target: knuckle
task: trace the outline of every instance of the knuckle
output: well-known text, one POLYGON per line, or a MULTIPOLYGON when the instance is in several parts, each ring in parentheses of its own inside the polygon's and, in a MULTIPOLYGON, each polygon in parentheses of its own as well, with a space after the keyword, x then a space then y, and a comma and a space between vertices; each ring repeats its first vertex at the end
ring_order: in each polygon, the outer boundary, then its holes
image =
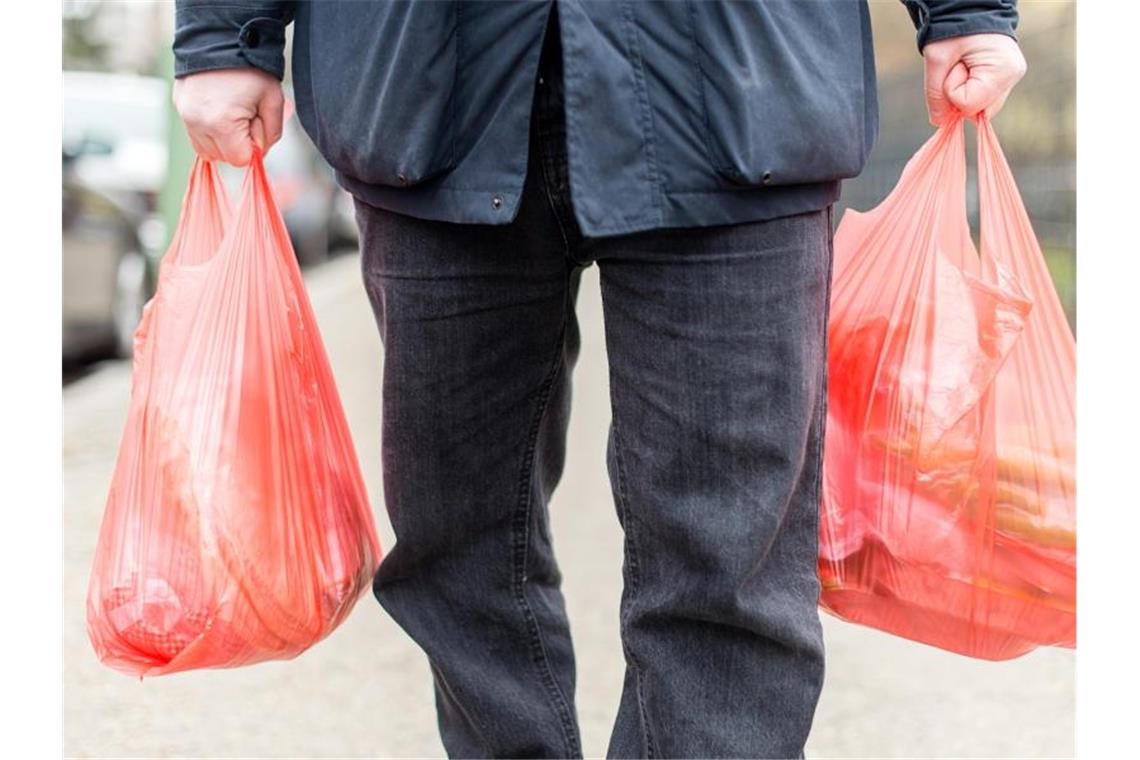
POLYGON ((925 60, 930 64, 939 67, 947 65, 950 61, 950 53, 942 47, 937 45, 932 45, 925 48, 923 55, 925 60))
POLYGON ((183 102, 179 108, 180 115, 186 123, 202 129, 208 129, 215 123, 211 109, 198 101, 190 101, 188 102, 183 102))
POLYGON ((206 126, 200 114, 196 109, 184 107, 179 107, 178 110, 180 116, 185 125, 190 128, 201 129, 206 126))
POLYGON ((242 117, 242 109, 231 103, 218 103, 212 111, 211 118, 212 123, 220 128, 226 125, 235 123, 240 121, 242 117))
POLYGON ((240 135, 233 133, 227 133, 229 134, 219 135, 216 139, 226 152, 237 152, 243 149, 247 141, 240 135))

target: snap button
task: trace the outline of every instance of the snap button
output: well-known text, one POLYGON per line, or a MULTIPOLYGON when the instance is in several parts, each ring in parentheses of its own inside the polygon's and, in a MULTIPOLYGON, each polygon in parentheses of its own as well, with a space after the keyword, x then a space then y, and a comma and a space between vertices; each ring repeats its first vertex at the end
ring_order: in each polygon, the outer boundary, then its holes
POLYGON ((408 180, 407 176, 403 173, 398 173, 396 179, 400 185, 408 185, 408 180))
POLYGON ((772 175, 770 171, 766 171, 762 176, 762 183, 766 185, 771 184, 772 180, 772 175))
POLYGON ((255 27, 248 27, 242 31, 242 40, 248 48, 257 48, 260 43, 260 33, 255 27))
POLYGON ((495 194, 491 201, 492 206, 495 210, 499 210, 503 204, 503 199, 501 195, 495 194))

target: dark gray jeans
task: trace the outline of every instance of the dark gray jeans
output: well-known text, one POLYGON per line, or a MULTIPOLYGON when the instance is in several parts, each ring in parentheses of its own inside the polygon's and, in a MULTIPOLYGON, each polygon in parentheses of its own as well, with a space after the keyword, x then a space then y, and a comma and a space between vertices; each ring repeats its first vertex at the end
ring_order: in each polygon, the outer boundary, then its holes
POLYGON ((539 89, 526 190, 517 220, 506 226, 460 225, 414 219, 359 204, 364 276, 385 348, 383 383, 383 468, 386 504, 398 539, 375 576, 378 601, 428 654, 434 675, 441 734, 448 753, 457 757, 574 757, 582 754, 574 702, 574 657, 549 530, 547 503, 562 473, 573 367, 580 347, 574 307, 580 272, 595 261, 600 267, 613 416, 607 462, 617 510, 625 534, 624 591, 619 622, 628 670, 608 754, 614 757, 801 757, 823 682, 823 657, 816 572, 820 465, 825 396, 826 318, 831 257, 829 211, 729 227, 668 230, 594 240, 582 237, 572 216, 557 79, 547 75, 539 89))

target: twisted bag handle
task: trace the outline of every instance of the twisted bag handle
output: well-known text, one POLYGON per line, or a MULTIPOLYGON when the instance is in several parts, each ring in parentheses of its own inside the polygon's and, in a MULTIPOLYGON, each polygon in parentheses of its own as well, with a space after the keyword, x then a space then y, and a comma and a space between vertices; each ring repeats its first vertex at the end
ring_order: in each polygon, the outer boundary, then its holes
POLYGON ((182 203, 178 225, 169 248, 163 260, 162 267, 191 266, 204 263, 213 257, 231 221, 230 205, 226 191, 220 175, 213 163, 200 157, 196 157, 189 176, 187 188, 182 203))
POLYGON ((1025 340, 1032 345, 1027 350, 1031 354, 1048 356, 1049 363, 1065 370, 1059 384, 1049 391, 1056 405, 1067 408, 1075 423, 1075 339, 1011 171, 991 123, 982 113, 978 118, 978 178, 982 245, 985 259, 1002 265, 1025 287, 1034 300, 1034 316, 1028 321, 1025 340))

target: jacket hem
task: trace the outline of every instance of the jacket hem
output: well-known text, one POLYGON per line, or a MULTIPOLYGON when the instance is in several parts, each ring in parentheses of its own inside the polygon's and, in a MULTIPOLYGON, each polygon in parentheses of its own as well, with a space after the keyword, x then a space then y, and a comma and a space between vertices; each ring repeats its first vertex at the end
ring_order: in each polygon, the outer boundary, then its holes
MULTIPOLYGON (((825 209, 839 198, 841 182, 831 181, 822 183, 757 188, 668 191, 663 192, 659 216, 653 219, 644 218, 592 221, 576 208, 575 215, 585 237, 611 237, 659 229, 720 226, 762 221, 825 209)), ((499 191, 449 187, 443 184, 429 183, 415 188, 393 188, 365 183, 338 171, 338 183, 360 201, 371 206, 421 219, 463 224, 505 225, 514 221, 521 197, 521 190, 499 191)))

